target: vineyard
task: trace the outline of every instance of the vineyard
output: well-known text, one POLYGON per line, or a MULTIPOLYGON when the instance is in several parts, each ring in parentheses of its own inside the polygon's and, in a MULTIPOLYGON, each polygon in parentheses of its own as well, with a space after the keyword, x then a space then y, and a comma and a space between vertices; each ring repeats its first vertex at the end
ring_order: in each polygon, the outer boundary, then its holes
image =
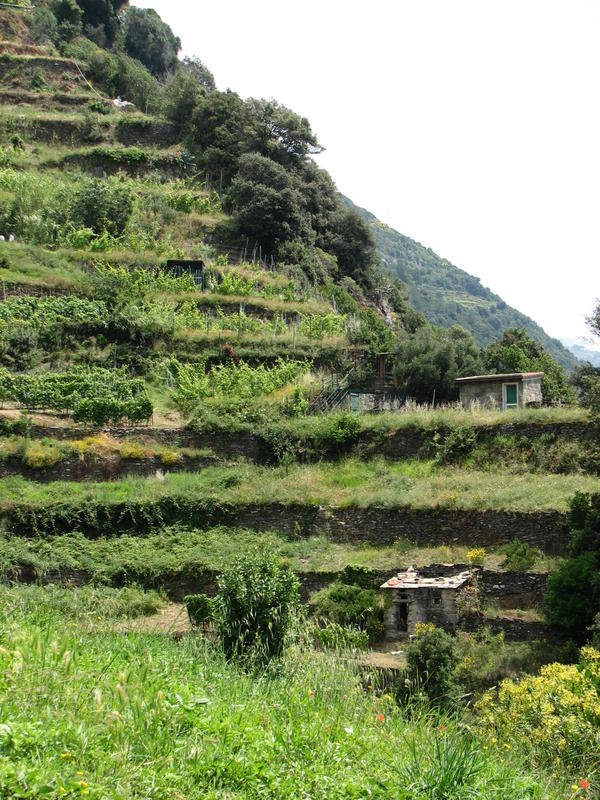
POLYGON ((308 372, 310 365, 306 362, 278 360, 272 368, 261 364, 254 368, 243 362, 213 365, 208 371, 203 361, 198 364, 183 364, 171 357, 167 365, 167 379, 169 384, 173 386, 173 395, 176 405, 185 413, 194 408, 200 400, 207 398, 245 400, 267 395, 289 384, 295 384, 308 372))
POLYGON ((129 377, 125 369, 111 370, 99 368, 72 367, 62 372, 47 372, 12 374, 7 369, 0 369, 0 398, 1 402, 12 401, 28 411, 47 411, 71 414, 74 422, 90 422, 96 425, 118 422, 124 419, 131 421, 147 421, 152 416, 153 408, 142 379, 129 377))

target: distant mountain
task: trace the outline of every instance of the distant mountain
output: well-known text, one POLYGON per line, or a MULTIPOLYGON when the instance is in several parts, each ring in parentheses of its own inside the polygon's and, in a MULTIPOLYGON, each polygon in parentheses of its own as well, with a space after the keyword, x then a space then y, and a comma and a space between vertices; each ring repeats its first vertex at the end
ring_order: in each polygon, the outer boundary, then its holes
POLYGON ((368 223, 374 236, 383 267, 403 281, 408 286, 411 306, 424 313, 431 324, 447 326, 457 323, 469 330, 480 345, 485 345, 501 336, 505 329, 511 327, 522 327, 535 339, 561 364, 569 371, 576 363, 576 357, 557 339, 551 337, 532 319, 506 304, 503 300, 481 284, 480 280, 435 254, 431 249, 425 247, 381 222, 371 213, 344 197, 347 206, 359 212, 368 223))
POLYGON ((577 343, 571 344, 564 342, 564 343, 573 354, 580 360, 589 362, 595 366, 600 367, 600 351, 591 349, 577 343))

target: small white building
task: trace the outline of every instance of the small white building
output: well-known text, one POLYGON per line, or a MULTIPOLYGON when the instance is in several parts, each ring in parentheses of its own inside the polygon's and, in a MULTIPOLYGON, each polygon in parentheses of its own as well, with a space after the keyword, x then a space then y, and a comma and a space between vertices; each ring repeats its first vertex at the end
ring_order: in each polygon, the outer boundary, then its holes
POLYGON ((542 404, 542 389, 541 384, 544 372, 517 372, 503 374, 471 376, 456 379, 459 388, 460 402, 463 408, 468 409, 474 404, 489 408, 507 409, 524 407, 542 404))

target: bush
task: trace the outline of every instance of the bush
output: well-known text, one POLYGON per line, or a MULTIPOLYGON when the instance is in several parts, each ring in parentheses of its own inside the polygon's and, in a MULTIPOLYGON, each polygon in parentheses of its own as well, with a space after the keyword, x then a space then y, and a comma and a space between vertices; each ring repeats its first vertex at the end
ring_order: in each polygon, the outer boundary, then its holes
POLYGON ((220 575, 218 581, 219 587, 213 608, 213 618, 226 656, 230 659, 239 658, 246 663, 253 663, 258 666, 265 665, 272 659, 280 656, 290 633, 293 621, 299 610, 299 582, 292 570, 281 565, 275 555, 257 550, 236 560, 220 575))
POLYGON ((538 556, 538 551, 527 543, 515 538, 511 543, 505 546, 505 552, 506 556, 501 566, 505 569, 515 571, 528 571, 533 567, 538 556))
POLYGON ((200 627, 212 619, 213 607, 213 600, 205 594, 201 593, 200 594, 186 595, 184 601, 191 624, 196 627, 200 627))
POLYGON ((569 559, 548 577, 547 590, 544 600, 547 618, 550 623, 571 636, 580 643, 585 641, 589 628, 600 605, 600 590, 597 558, 594 553, 588 552, 569 559))
POLYGON ((432 442, 435 453, 436 460, 443 464, 450 464, 460 462, 470 455, 477 442, 477 436, 475 430, 471 427, 456 427, 445 435, 435 432, 433 436, 432 442))
POLYGON ((311 599, 313 612, 316 617, 343 626, 357 628, 366 632, 371 641, 382 638, 385 632, 383 617, 383 608, 376 591, 358 586, 335 582, 328 587, 316 593, 311 599))
POLYGON ((454 637, 431 624, 416 627, 415 636, 407 649, 406 655, 407 665, 407 675, 413 687, 424 692, 429 700, 436 703, 456 698, 459 692, 457 673, 459 659, 458 650, 454 637))
POLYGON ((600 706, 598 702, 598 688, 600 684, 600 652, 590 648, 582 648, 579 665, 553 663, 542 667, 539 676, 526 675, 518 681, 504 680, 497 692, 488 692, 476 705, 481 729, 507 744, 513 742, 516 747, 531 754, 532 761, 557 769, 562 769, 575 774, 581 769, 591 772, 600 750, 600 706))

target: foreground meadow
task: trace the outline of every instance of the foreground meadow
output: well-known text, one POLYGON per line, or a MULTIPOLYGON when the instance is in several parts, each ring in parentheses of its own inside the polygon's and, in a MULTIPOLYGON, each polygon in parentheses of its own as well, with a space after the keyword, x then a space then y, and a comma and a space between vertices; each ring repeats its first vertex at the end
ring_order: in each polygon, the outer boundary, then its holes
POLYGON ((157 596, 133 590, 78 589, 0 588, 0 793, 11 798, 222 798, 424 798, 480 798, 506 800, 573 797, 585 790, 535 768, 533 758, 475 728, 464 716, 398 707, 390 695, 361 681, 352 654, 316 652, 301 634, 282 662, 261 674, 247 674, 225 660, 215 645, 193 634, 176 641, 160 633, 120 633, 115 621, 156 608, 157 596))

